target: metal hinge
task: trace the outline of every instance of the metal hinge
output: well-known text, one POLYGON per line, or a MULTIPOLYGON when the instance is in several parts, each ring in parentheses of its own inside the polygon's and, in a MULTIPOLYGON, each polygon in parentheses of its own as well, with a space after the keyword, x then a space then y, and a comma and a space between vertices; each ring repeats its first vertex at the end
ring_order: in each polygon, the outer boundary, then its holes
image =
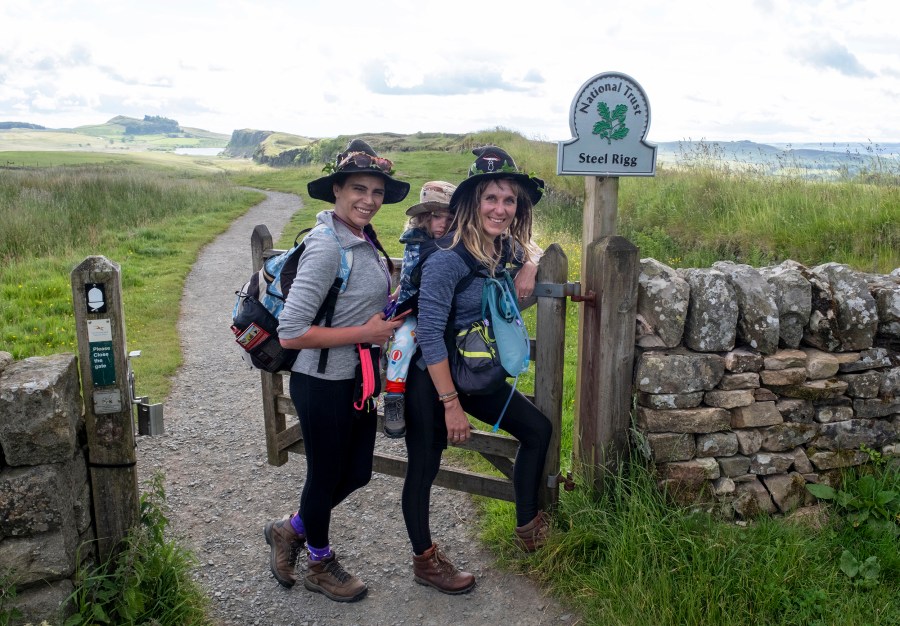
POLYGON ((581 296, 581 286, 580 282, 569 282, 565 283, 535 283, 533 294, 536 297, 565 298, 569 298, 574 302, 584 302, 590 306, 594 306, 596 296, 593 291, 588 291, 586 295, 581 296))

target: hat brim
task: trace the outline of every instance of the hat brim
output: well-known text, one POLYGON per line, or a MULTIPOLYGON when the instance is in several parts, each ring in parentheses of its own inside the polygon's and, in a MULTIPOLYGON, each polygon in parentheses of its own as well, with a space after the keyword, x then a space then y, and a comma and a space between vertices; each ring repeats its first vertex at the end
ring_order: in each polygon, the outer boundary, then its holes
POLYGON ((532 205, 536 205, 542 198, 544 187, 544 181, 538 178, 519 173, 496 172, 492 173, 478 174, 470 177, 461 182, 453 194, 450 202, 451 212, 455 212, 456 208, 463 199, 475 191, 478 184, 485 180, 508 179, 514 180, 523 187, 531 200, 532 205))
POLYGON ((428 212, 437 211, 443 211, 452 212, 448 203, 430 201, 428 202, 420 203, 409 207, 406 211, 406 215, 411 217, 417 215, 428 212))
POLYGON ((407 196, 410 189, 410 184, 393 178, 384 173, 372 168, 362 169, 348 169, 328 175, 309 182, 307 186, 308 193, 311 198, 325 201, 334 204, 336 200, 333 189, 334 183, 339 183, 352 174, 363 174, 380 176, 385 182, 385 193, 383 204, 392 204, 402 202, 407 196))

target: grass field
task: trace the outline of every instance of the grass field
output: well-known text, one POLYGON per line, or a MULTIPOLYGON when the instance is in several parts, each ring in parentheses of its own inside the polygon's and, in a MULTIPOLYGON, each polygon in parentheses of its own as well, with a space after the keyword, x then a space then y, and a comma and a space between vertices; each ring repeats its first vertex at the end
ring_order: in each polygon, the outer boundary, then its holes
MULTIPOLYGON (((557 519, 560 530, 547 550, 522 558, 511 545, 512 509, 508 503, 483 500, 483 537, 509 566, 530 572, 582 613, 586 624, 900 624, 900 552, 896 537, 869 536, 838 518, 818 530, 767 519, 742 527, 720 522, 703 513, 672 508, 661 499, 649 474, 638 465, 613 480, 601 500, 581 490, 563 494, 557 519), (872 584, 862 584, 840 568, 845 549, 860 561, 874 556, 880 569, 872 584)), ((331 206, 305 197, 306 182, 321 175, 320 166, 276 170, 218 158, 200 159, 145 153, 125 156, 74 152, 0 153, 0 347, 19 358, 73 349, 69 271, 88 254, 102 254, 122 265, 129 348, 145 350, 136 364, 140 394, 161 400, 180 359, 174 322, 183 282, 199 250, 261 196, 238 185, 302 194, 305 205, 285 230, 279 246, 286 247, 300 228, 312 225, 316 212, 331 206), (18 159, 28 162, 25 168, 2 168, 3 162, 18 159)), ((722 258, 759 265, 791 258, 810 265, 835 260, 865 271, 886 272, 900 265, 900 189, 896 179, 811 183, 792 178, 765 177, 713 168, 661 169, 656 177, 620 181, 619 232, 639 245, 641 253, 677 267, 704 266, 722 258)), ((383 207, 374 222, 389 253, 399 257, 405 207, 415 202, 419 186, 428 179, 461 180, 472 158, 467 148, 491 140, 509 149, 523 168, 547 179, 549 192, 536 209, 536 240, 542 247, 558 241, 569 256, 572 280, 579 276, 582 179, 555 177, 555 153, 546 146, 500 130, 467 138, 450 150, 389 153, 400 177, 410 181, 413 189, 407 202, 383 207)), ((572 401, 575 361, 576 307, 568 307, 563 464, 571 453, 572 401)), ((900 492, 900 477, 886 473, 884 490, 900 492)))

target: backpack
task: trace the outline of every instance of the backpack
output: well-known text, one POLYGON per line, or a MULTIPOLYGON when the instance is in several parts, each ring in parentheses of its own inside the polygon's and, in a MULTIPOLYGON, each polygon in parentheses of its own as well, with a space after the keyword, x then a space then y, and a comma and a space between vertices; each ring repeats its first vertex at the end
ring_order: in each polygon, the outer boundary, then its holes
MULTIPOLYGON (((412 310, 412 314, 416 315, 418 311, 418 291, 421 284, 422 268, 426 259, 438 249, 452 249, 465 263, 470 271, 457 285, 454 291, 454 296, 466 290, 477 277, 489 278, 488 272, 461 243, 451 248, 454 233, 450 232, 439 240, 428 239, 420 243, 418 260, 410 275, 410 282, 415 289, 415 293, 397 306, 392 315, 398 315, 408 310, 412 310)), ((499 266, 503 268, 511 257, 511 252, 508 242, 504 241, 504 246, 499 266)), ((453 321, 453 309, 449 320, 453 321)))
MULTIPOLYGON (((328 226, 321 224, 300 231, 290 249, 265 260, 261 269, 253 274, 240 290, 235 293, 237 297, 233 310, 231 327, 238 345, 243 349, 242 357, 254 367, 273 373, 290 369, 297 357, 299 350, 284 349, 281 345, 277 334, 278 320, 297 273, 299 260, 306 248, 304 235, 316 229, 321 229, 337 238, 333 230, 328 226)), ((325 326, 330 326, 337 298, 346 288, 352 263, 352 250, 344 250, 341 246, 341 263, 339 273, 334 280, 312 323, 316 325, 323 321, 325 326)), ((327 364, 328 349, 322 349, 317 372, 323 373, 327 364)))

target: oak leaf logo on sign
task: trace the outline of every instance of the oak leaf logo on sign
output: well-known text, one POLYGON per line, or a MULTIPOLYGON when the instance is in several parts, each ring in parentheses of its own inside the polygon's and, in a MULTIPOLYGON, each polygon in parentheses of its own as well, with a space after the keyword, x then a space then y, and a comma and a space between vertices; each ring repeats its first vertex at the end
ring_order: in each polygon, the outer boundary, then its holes
POLYGON ((623 139, 628 135, 629 131, 625 123, 626 119, 627 107, 623 104, 618 104, 611 113, 607 103, 602 101, 598 103, 597 108, 601 120, 594 124, 593 134, 598 135, 602 138, 607 140, 608 144, 611 144, 613 140, 619 140, 623 139))

